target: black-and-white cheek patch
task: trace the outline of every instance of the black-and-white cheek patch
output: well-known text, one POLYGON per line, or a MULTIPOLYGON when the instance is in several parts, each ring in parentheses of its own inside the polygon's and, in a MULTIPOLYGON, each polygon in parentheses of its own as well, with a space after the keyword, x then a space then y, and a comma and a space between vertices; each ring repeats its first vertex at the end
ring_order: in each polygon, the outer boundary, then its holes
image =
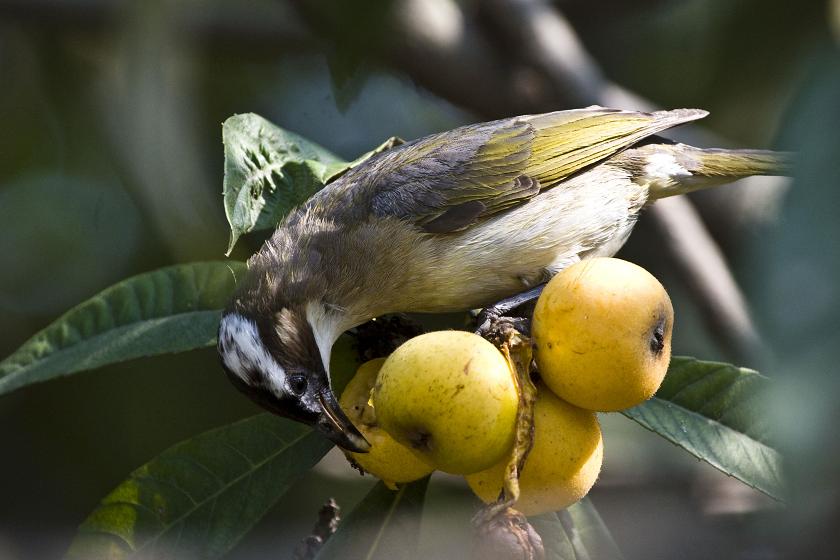
POLYGON ((218 349, 221 357, 226 367, 248 385, 263 385, 279 393, 286 393, 286 375, 284 370, 272 357, 267 350, 261 339, 256 325, 253 321, 234 312, 223 316, 220 324, 218 349))

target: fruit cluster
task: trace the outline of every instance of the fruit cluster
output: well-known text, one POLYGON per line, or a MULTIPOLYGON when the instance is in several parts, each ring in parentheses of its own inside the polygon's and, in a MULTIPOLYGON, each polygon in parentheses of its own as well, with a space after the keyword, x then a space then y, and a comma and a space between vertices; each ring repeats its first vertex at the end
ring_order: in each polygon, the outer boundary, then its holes
MULTIPOLYGON (((604 446, 596 412, 615 411, 637 405, 655 394, 669 364, 673 311, 667 292, 651 274, 634 264, 611 258, 593 258, 567 268, 551 279, 537 302, 531 327, 538 375, 532 447, 519 477, 520 495, 516 507, 527 516, 562 509, 581 499, 595 483, 601 467, 604 446)), ((351 455, 360 467, 392 485, 422 478, 435 470, 464 475, 470 487, 487 504, 498 499, 513 446, 519 398, 516 379, 507 360, 492 343, 474 334, 460 331, 440 331, 413 337, 385 359, 373 360, 362 365, 341 396, 340 405, 372 445, 369 453, 351 455)))

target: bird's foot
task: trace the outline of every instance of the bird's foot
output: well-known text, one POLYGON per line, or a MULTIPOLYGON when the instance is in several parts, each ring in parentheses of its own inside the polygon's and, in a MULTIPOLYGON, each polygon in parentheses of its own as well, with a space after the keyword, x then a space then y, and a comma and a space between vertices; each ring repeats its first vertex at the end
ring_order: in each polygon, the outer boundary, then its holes
POLYGON ((506 332, 512 328, 526 336, 530 334, 530 312, 524 316, 512 313, 526 305, 535 301, 542 292, 545 285, 541 284, 526 291, 504 299, 491 306, 482 309, 476 317, 476 333, 492 341, 499 339, 504 340, 506 332))
POLYGON ((500 316, 491 312, 489 307, 480 313, 477 318, 477 326, 475 333, 492 342, 498 344, 507 339, 511 331, 517 331, 528 337, 530 333, 530 319, 525 317, 500 316))

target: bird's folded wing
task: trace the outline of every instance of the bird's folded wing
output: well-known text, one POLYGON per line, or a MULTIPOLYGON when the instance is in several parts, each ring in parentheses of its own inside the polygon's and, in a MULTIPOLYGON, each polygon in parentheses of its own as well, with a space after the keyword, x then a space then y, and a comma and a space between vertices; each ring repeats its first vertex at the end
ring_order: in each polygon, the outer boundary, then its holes
POLYGON ((542 190, 553 187, 571 175, 585 169, 650 136, 676 125, 706 116, 706 111, 690 109, 644 113, 592 107, 585 109, 526 116, 467 126, 448 132, 429 136, 386 152, 348 174, 348 179, 366 192, 367 210, 379 217, 394 217, 409 221, 428 232, 443 233, 462 230, 482 219, 527 201, 542 190))

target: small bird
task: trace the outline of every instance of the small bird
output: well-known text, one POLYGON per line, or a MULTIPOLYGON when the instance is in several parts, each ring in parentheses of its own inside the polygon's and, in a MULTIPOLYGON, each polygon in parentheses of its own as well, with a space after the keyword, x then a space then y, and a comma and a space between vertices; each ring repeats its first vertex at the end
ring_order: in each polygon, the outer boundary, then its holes
POLYGON ((233 384, 268 411, 311 425, 342 448, 360 453, 370 446, 341 410, 329 383, 330 348, 343 332, 382 314, 401 312, 444 312, 479 308, 544 283, 560 270, 582 259, 616 254, 628 237, 642 209, 657 199, 721 184, 752 175, 785 175, 789 167, 786 154, 759 150, 700 149, 658 137, 663 130, 707 116, 706 110, 684 109, 646 113, 596 107, 516 117, 456 128, 392 148, 349 170, 289 214, 248 263, 248 270, 221 318, 218 343, 222 364, 233 384))

